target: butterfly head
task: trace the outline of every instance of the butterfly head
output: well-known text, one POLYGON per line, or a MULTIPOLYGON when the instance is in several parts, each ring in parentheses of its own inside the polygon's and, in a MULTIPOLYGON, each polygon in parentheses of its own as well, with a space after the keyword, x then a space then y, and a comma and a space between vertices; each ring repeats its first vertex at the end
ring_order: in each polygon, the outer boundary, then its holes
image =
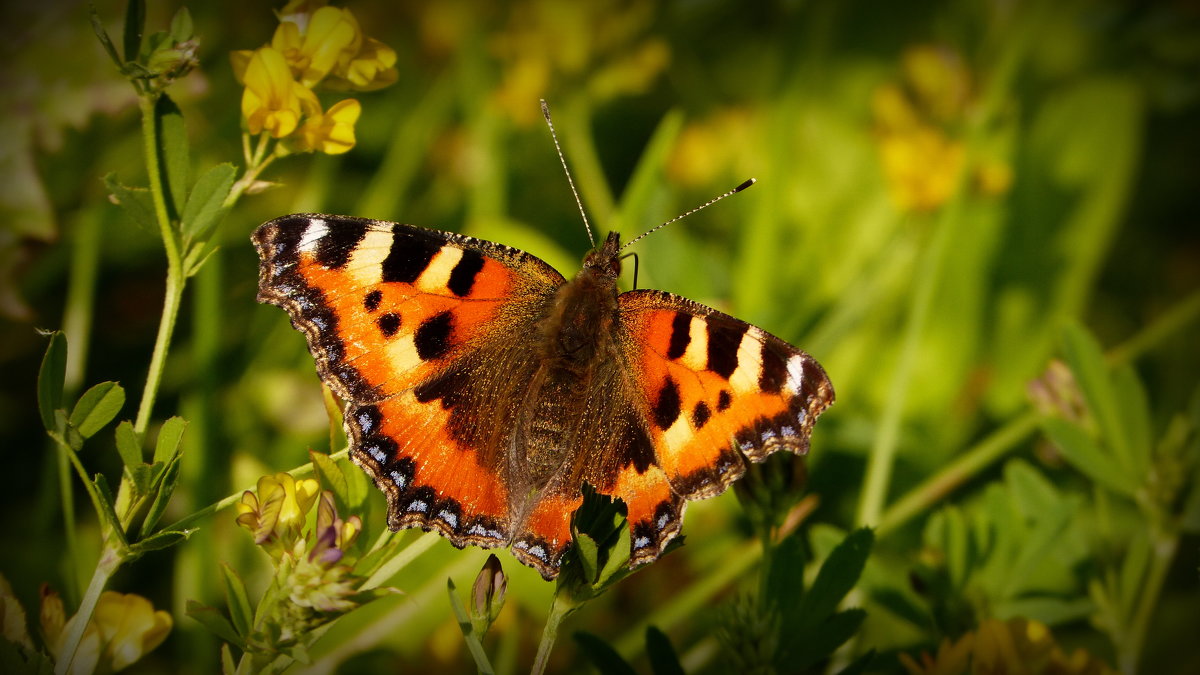
POLYGON ((615 279, 620 275, 621 265, 619 252, 621 248, 619 232, 611 232, 602 245, 590 251, 584 258, 583 269, 592 273, 615 279))

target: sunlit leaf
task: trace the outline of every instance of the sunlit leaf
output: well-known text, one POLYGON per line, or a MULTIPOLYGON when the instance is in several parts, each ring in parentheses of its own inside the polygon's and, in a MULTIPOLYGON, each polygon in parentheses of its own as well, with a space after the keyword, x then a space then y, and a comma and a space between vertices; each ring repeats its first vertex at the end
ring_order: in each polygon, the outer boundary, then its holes
POLYGON ((71 412, 69 422, 84 439, 91 437, 106 425, 119 413, 125 402, 125 394, 123 388, 115 382, 103 382, 88 389, 80 398, 71 412))

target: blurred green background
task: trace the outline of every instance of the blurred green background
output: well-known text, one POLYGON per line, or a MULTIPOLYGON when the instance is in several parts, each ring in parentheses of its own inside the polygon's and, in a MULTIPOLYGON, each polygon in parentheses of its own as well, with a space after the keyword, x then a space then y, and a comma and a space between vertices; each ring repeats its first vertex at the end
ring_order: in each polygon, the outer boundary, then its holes
MULTIPOLYGON (((1049 623, 1061 642, 1115 662, 1087 585, 1121 554, 1122 532, 1139 530, 1139 510, 1117 500, 1117 530, 1098 533, 1092 515, 1098 488, 1037 432, 1028 387, 1060 353, 1063 325, 1079 321, 1106 350, 1129 357, 1149 399, 1155 439, 1195 401, 1200 364, 1196 316, 1200 287, 1200 7, 1191 2, 618 2, 347 2, 367 33, 397 50, 398 82, 363 95, 356 147, 342 156, 302 155, 278 161, 263 177, 280 185, 242 200, 218 230, 221 249, 188 287, 155 416, 189 419, 181 482, 168 521, 252 485, 259 475, 303 465, 307 449, 335 450, 311 357, 281 310, 256 304, 257 260, 248 235, 261 221, 300 210, 352 214, 461 232, 528 250, 570 276, 589 245, 537 105, 546 98, 592 223, 630 238, 753 176, 757 186, 640 242, 639 286, 664 289, 722 309, 807 350, 826 367, 839 397, 814 432, 807 490, 818 499, 804 529, 816 557, 854 524, 878 525, 890 506, 1000 430, 1010 430, 998 452, 882 531, 859 599, 870 615, 853 651, 877 648, 879 670, 897 670, 896 650, 929 649, 956 630, 936 618, 939 605, 958 605, 973 620, 1025 616, 1049 623), (1002 591, 985 583, 930 599, 909 583, 909 573, 939 556, 927 524, 944 504, 971 509, 1028 471, 1078 510, 1062 531, 1061 549, 1002 591), (906 615, 887 599, 889 588, 929 614, 906 615)), ((69 607, 91 571, 64 565, 56 462, 36 416, 35 380, 45 341, 36 328, 64 329, 69 343, 68 389, 119 380, 131 396, 121 417, 133 417, 161 311, 164 263, 159 234, 133 226, 109 200, 101 178, 112 171, 129 184, 145 181, 136 99, 94 39, 83 2, 4 3, 3 126, 0 185, 0 437, 4 455, 0 568, 32 618, 43 581, 65 592, 69 607)), ((715 607, 750 579, 756 542, 732 494, 690 507, 683 546, 570 619, 565 629, 592 631, 636 659, 646 622, 664 628, 691 668, 721 670, 715 607)), ((485 554, 438 543, 391 583, 404 592, 341 621, 314 652, 325 670, 471 669, 443 593, 447 574, 467 589, 485 554)), ((216 569, 225 561, 252 578, 261 556, 227 511, 207 520, 187 544, 145 557, 116 576, 111 587, 145 595, 176 617, 171 639, 136 667, 149 672, 214 672, 218 643, 182 614, 187 599, 222 605, 216 569)), ((269 2, 208 2, 192 6, 201 65, 169 91, 185 115, 194 171, 241 158, 240 89, 228 53, 265 44, 277 23, 269 2)), ((1146 672, 1195 672, 1200 666, 1193 643, 1200 616, 1200 537, 1184 526, 1151 621, 1141 667, 1146 672)), ((553 588, 504 553, 509 603, 489 643, 518 672, 530 659, 553 588)), ((90 470, 120 475, 111 434, 101 433, 84 456, 90 470)), ((150 3, 147 26, 164 27, 179 3, 150 3)), ((569 638, 561 640, 552 670, 581 664, 569 638)), ((98 14, 119 35, 123 4, 101 1, 98 14)), ((77 496, 81 529, 96 528, 85 499, 77 496)), ((1189 483, 1197 473, 1186 463, 1173 477, 1189 483)), ((380 518, 384 497, 373 494, 372 518, 380 518)))

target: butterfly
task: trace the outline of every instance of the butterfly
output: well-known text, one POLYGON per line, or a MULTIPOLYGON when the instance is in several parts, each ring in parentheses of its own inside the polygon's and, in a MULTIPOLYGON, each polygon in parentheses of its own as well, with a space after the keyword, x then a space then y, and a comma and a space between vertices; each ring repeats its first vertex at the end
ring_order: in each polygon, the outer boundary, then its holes
POLYGON ((455 546, 510 547, 517 559, 553 580, 571 542, 570 517, 582 502, 582 484, 624 501, 631 533, 631 567, 655 560, 680 530, 687 501, 718 495, 743 474, 746 461, 759 462, 780 449, 805 455, 815 420, 834 400, 833 388, 822 366, 805 352, 755 326, 688 299, 658 290, 617 291, 622 264, 620 236, 613 232, 584 258, 581 271, 571 280, 529 253, 493 242, 405 224, 338 215, 293 214, 261 224, 252 237, 261 260, 258 300, 282 307, 306 338, 322 381, 345 402, 344 421, 352 460, 368 473, 387 498, 390 529, 417 528, 440 533, 455 546))

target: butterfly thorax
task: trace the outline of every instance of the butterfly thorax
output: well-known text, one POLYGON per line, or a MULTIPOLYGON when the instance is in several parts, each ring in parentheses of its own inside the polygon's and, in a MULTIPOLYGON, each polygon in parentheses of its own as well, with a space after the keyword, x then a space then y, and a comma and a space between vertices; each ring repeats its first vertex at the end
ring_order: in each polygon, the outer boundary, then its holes
POLYGON ((579 273, 559 288, 545 318, 538 324, 539 366, 533 375, 528 397, 523 404, 514 438, 515 456, 521 458, 520 474, 528 478, 530 488, 539 489, 557 474, 564 464, 570 463, 577 448, 573 440, 586 413, 588 393, 611 376, 617 357, 617 332, 618 310, 616 282, 620 269, 617 253, 620 238, 613 232, 601 247, 588 254, 579 273))

